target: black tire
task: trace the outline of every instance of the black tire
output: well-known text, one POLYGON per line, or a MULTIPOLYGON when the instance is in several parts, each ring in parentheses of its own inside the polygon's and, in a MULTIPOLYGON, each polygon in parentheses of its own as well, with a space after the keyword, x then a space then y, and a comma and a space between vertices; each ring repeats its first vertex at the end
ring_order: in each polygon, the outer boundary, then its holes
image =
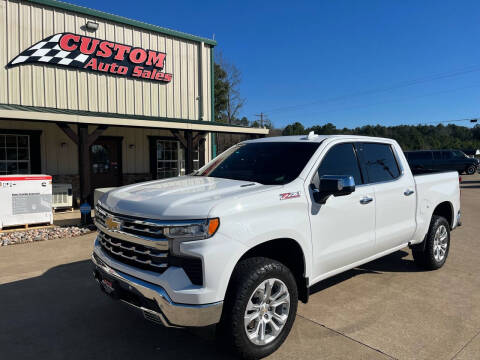
POLYGON ((425 248, 420 244, 412 249, 412 254, 416 264, 428 270, 435 270, 441 268, 445 263, 449 253, 450 245, 450 227, 448 222, 444 217, 433 215, 431 221, 429 230, 425 238, 425 248), (443 257, 439 258, 438 253, 439 249, 435 250, 435 237, 440 228, 444 227, 446 234, 446 240, 445 242, 446 246, 443 257))
POLYGON ((217 334, 222 340, 226 340, 241 357, 245 359, 259 359, 269 355, 278 349, 285 340, 291 329, 296 316, 298 301, 298 293, 295 279, 291 272, 286 266, 279 262, 265 257, 255 257, 243 260, 238 263, 234 271, 228 288, 223 310, 221 322, 217 326, 217 334), (281 280, 287 288, 290 295, 290 306, 287 319, 283 327, 275 339, 266 345, 258 345, 253 343, 247 336, 244 323, 244 318, 247 304, 257 287, 265 281, 272 278, 281 280))
POLYGON ((466 174, 471 175, 475 174, 475 173, 477 169, 475 165, 472 165, 468 166, 466 170, 465 169, 466 174))

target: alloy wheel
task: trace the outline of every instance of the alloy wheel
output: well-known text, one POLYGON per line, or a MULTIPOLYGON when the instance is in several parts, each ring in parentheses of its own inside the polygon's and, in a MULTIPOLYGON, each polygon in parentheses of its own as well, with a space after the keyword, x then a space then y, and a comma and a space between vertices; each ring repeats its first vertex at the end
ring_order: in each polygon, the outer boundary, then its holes
POLYGON ((448 245, 448 233, 446 228, 445 225, 440 225, 442 226, 439 226, 435 233, 434 239, 433 250, 433 254, 436 261, 439 262, 443 260, 446 254, 447 249, 448 245))
POLYGON ((264 281, 254 290, 247 304, 244 316, 244 326, 246 334, 250 341, 257 345, 265 345, 275 340, 281 332, 287 321, 290 309, 290 294, 287 287, 284 282, 278 279, 272 278, 264 281))

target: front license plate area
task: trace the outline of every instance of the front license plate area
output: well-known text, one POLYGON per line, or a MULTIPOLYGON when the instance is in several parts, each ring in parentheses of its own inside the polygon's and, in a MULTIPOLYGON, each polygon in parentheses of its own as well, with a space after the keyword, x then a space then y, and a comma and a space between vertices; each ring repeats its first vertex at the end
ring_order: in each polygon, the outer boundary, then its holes
POLYGON ((114 283, 111 281, 105 278, 104 277, 101 281, 101 284, 103 288, 108 294, 112 294, 115 290, 114 283))

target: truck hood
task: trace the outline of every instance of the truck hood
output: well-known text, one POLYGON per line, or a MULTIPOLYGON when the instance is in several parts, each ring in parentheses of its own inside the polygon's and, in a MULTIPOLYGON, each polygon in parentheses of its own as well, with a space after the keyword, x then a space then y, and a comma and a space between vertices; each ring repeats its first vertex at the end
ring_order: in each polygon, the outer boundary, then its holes
POLYGON ((126 186, 113 190, 104 195, 100 200, 101 205, 115 213, 145 218, 170 220, 207 218, 211 209, 220 202, 237 199, 243 195, 266 190, 275 186, 262 185, 257 183, 219 178, 196 176, 183 176, 181 177, 153 181, 126 186))

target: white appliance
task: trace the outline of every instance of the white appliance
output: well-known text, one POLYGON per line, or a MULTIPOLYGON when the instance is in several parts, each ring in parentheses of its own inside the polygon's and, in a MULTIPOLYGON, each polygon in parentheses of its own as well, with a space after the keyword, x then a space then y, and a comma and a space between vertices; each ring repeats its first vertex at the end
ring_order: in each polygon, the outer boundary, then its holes
POLYGON ((0 175, 0 229, 10 226, 44 223, 53 223, 52 202, 52 177, 48 175, 0 175))
POLYGON ((72 186, 71 184, 57 183, 52 184, 52 190, 53 194, 52 199, 52 205, 53 209, 66 208, 73 208, 73 203, 72 186))

